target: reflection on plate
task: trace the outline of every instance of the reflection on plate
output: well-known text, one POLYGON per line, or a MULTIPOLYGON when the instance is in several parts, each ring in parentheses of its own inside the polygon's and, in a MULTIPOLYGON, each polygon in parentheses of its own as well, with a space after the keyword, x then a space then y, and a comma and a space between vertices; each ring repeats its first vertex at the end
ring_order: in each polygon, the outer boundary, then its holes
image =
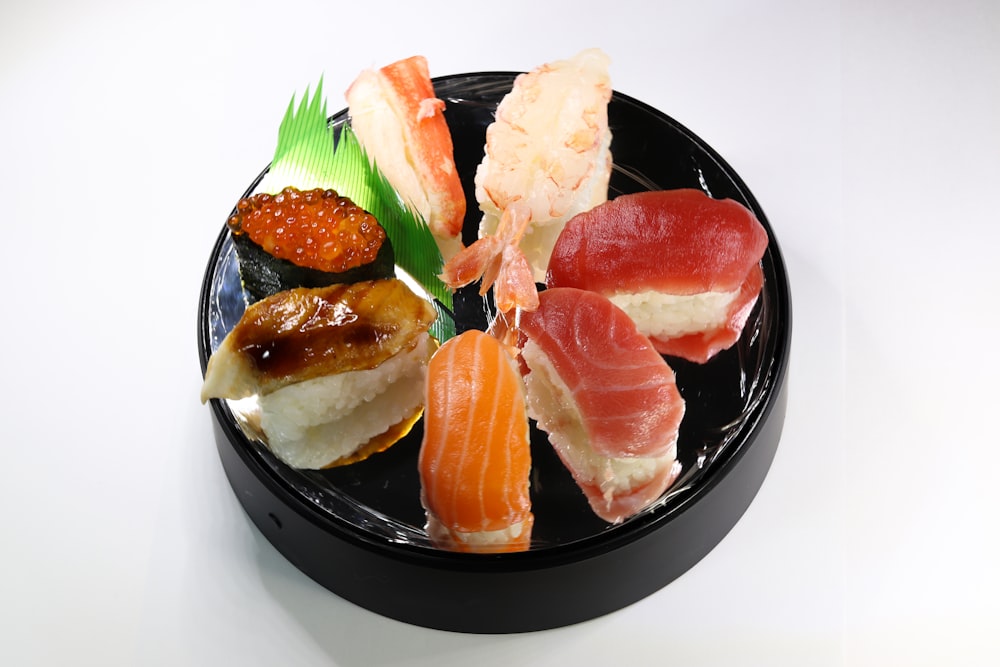
MULTIPOLYGON (((540 431, 532 427, 532 510, 536 518, 531 551, 488 556, 442 552, 430 545, 425 532, 416 461, 422 435, 420 423, 395 446, 360 463, 324 471, 294 471, 276 460, 262 443, 246 435, 228 402, 212 401, 221 456, 235 490, 254 521, 286 557, 331 590, 380 613, 414 623, 457 630, 495 633, 564 625, 616 609, 654 591, 680 574, 710 550, 738 519, 763 480, 777 444, 784 411, 784 382, 790 338, 790 293, 778 247, 764 214, 743 183, 714 151, 678 123, 638 101, 616 92, 609 106, 614 164, 608 197, 648 189, 699 188, 715 198, 733 198, 754 211, 771 236, 763 262, 765 285, 739 343, 702 366, 669 357, 687 408, 677 444, 683 475, 656 505, 615 527, 598 519, 540 431), (573 584, 581 575, 610 578, 608 585, 590 581, 590 593, 569 604, 541 600, 573 584), (506 604, 516 604, 509 587, 524 588, 534 608, 517 618, 503 612, 506 604), (431 581, 436 582, 433 601, 408 599, 431 581), (361 572, 379 584, 365 585, 349 580, 361 572), (286 529, 289 514, 302 522, 301 532, 286 529), (656 568, 643 578, 627 570, 635 566, 656 568), (480 602, 469 603, 469 586, 474 586, 480 602), (251 488, 267 499, 245 497, 251 488), (715 488, 736 485, 730 493, 715 488)), ((467 244, 476 239, 479 220, 473 180, 496 104, 511 87, 514 73, 484 73, 435 78, 435 91, 447 104, 445 115, 453 135, 455 159, 469 203, 463 239, 467 244)), ((224 228, 209 261, 202 295, 199 338, 202 366, 239 317, 244 304, 233 247, 224 228)), ((457 329, 485 328, 490 306, 471 286, 455 295, 457 329)), ((346 123, 346 111, 330 119, 336 128, 346 123)))

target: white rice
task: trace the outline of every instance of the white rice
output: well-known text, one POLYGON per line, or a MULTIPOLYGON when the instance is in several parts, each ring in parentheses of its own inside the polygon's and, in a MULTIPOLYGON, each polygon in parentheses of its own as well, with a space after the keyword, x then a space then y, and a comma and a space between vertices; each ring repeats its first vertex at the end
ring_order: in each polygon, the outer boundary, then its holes
POLYGON ((412 414, 422 403, 427 361, 431 350, 431 339, 423 333, 413 350, 400 352, 373 369, 340 373, 292 384, 260 398, 261 424, 271 450, 278 458, 293 467, 312 469, 320 468, 352 453, 373 438, 412 414))
POLYGON ((720 328, 727 324, 729 308, 739 294, 738 289, 730 292, 707 292, 686 296, 681 296, 652 291, 608 295, 609 299, 630 316, 640 333, 653 338, 668 339, 720 328))
POLYGON ((531 528, 533 521, 531 517, 502 529, 491 531, 484 531, 466 532, 449 530, 433 513, 428 512, 426 530, 433 543, 444 548, 466 550, 478 553, 486 553, 502 551, 510 544, 521 540, 523 533, 531 528))
POLYGON ((531 372, 525 377, 528 413, 548 435, 549 440, 578 483, 598 486, 606 500, 638 488, 652 480, 664 465, 671 464, 676 456, 676 443, 666 455, 655 457, 605 457, 594 450, 577 404, 568 387, 559 376, 546 355, 534 341, 527 341, 521 353, 531 372))

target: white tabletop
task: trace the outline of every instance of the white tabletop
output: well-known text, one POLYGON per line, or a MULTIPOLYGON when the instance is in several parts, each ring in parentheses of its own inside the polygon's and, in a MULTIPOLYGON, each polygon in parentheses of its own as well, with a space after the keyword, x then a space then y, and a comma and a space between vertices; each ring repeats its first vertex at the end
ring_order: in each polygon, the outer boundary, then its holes
POLYGON ((0 159, 3 211, 2 423, 0 663, 7 665, 547 665, 586 664, 765 665, 986 665, 1000 654, 999 438, 996 423, 1000 227, 995 201, 1000 175, 1000 5, 990 0, 911 3, 862 1, 645 3, 462 3, 198 2, 41 2, 5 4, 0 13, 0 159), (332 111, 344 105, 341 92, 361 69, 418 53, 428 57, 432 75, 489 70, 522 70, 598 45, 611 56, 614 87, 675 117, 719 151, 757 195, 777 235, 793 285, 794 325, 787 421, 776 459, 754 503, 733 530, 705 559, 667 587, 622 611, 572 627, 520 635, 476 636, 428 630, 388 620, 339 599, 290 566, 248 521, 222 473, 207 408, 200 404, 195 309, 208 253, 235 199, 271 157, 278 124, 290 97, 323 75, 332 111))

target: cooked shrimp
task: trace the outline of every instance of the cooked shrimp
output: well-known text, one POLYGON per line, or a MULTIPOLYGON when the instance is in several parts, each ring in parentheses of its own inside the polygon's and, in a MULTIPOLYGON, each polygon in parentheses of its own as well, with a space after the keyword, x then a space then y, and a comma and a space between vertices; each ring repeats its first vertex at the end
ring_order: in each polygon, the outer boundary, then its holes
POLYGON ((453 289, 464 286, 481 278, 480 295, 485 296, 490 287, 494 287, 494 302, 501 313, 517 307, 530 312, 538 307, 538 295, 532 270, 519 245, 530 219, 528 209, 516 201, 504 211, 495 234, 486 235, 461 251, 446 264, 440 277, 445 284, 453 289))
POLYGON ((608 73, 609 58, 600 49, 587 49, 568 60, 553 62, 518 76, 512 89, 499 104, 494 122, 487 128, 485 154, 475 176, 476 198, 484 215, 480 225, 480 238, 495 233, 506 210, 513 202, 520 202, 528 212, 528 225, 520 241, 520 246, 534 272, 534 281, 543 281, 552 246, 566 221, 576 214, 606 201, 611 168, 610 134, 607 112, 612 90, 608 73))

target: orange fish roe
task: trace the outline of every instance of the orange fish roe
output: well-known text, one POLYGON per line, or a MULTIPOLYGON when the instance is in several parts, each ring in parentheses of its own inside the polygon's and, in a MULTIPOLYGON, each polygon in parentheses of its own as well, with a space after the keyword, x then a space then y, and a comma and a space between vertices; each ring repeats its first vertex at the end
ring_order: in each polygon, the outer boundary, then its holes
POLYGON ((386 239, 386 232, 372 215, 332 189, 316 189, 303 191, 287 186, 281 193, 274 195, 264 193, 241 199, 237 205, 237 212, 227 222, 233 235, 245 235, 272 256, 290 261, 297 265, 331 273, 338 273, 373 262, 386 239))

